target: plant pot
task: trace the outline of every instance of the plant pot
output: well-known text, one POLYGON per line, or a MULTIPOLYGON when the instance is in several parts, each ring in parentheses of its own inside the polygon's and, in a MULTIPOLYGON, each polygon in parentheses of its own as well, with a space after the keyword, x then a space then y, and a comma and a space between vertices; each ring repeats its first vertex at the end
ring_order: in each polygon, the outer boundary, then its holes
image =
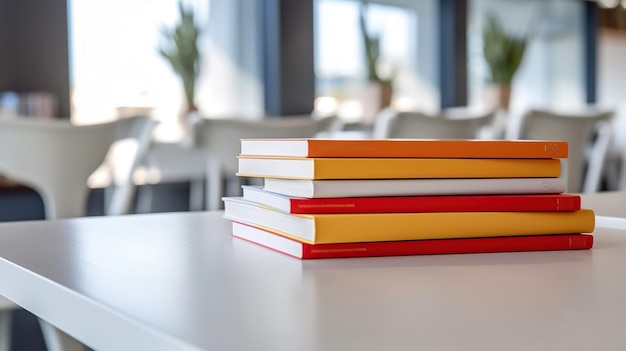
POLYGON ((373 124, 379 112, 384 108, 390 106, 393 93, 393 89, 392 84, 376 82, 369 82, 364 90, 362 98, 363 114, 363 123, 369 125, 373 124))
POLYGON ((181 115, 182 119, 181 125, 184 133, 184 137, 181 143, 183 147, 190 148, 196 147, 198 142, 197 137, 197 124, 201 122, 202 118, 200 114, 197 109, 193 109, 195 110, 190 110, 185 113, 181 115))
POLYGON ((499 109, 507 111, 509 110, 511 93, 511 85, 489 85, 485 91, 485 103, 488 108, 496 110, 499 109))

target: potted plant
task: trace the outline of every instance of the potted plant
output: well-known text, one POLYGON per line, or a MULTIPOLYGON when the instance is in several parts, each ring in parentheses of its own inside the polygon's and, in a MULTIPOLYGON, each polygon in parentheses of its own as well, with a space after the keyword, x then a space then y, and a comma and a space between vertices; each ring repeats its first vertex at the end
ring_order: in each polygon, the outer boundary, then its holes
POLYGON ((488 15, 486 24, 483 29, 483 54, 489 68, 489 77, 491 102, 487 102, 493 108, 509 109, 510 98, 511 94, 511 83, 523 59, 527 45, 528 37, 523 35, 517 36, 506 32, 497 18, 493 15, 488 15))
POLYGON ((201 30, 195 21, 193 9, 184 7, 182 1, 179 1, 178 6, 180 19, 178 23, 172 28, 161 27, 162 42, 159 48, 159 52, 170 64, 172 69, 179 77, 182 83, 184 90, 186 106, 186 114, 197 111, 195 99, 195 90, 200 68, 200 53, 197 43, 201 30))
POLYGON ((367 27, 366 18, 366 4, 364 0, 361 1, 359 20, 360 31, 364 49, 368 83, 363 101, 364 111, 364 119, 365 123, 373 123, 374 118, 380 110, 390 105, 393 92, 393 74, 386 77, 381 75, 379 71, 381 54, 380 49, 380 34, 375 34, 370 32, 367 27))

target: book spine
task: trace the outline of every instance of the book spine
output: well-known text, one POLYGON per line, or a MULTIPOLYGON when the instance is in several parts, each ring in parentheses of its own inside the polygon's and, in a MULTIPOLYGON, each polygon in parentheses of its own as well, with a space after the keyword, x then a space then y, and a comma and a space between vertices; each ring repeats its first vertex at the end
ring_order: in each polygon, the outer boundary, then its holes
MULTIPOLYGON (((594 211, 586 209, 582 209, 578 211, 566 212, 454 212, 367 214, 328 214, 310 215, 315 222, 314 241, 310 244, 387 241, 462 238, 554 234, 581 233, 590 233, 594 230, 595 220, 594 211)), ((296 216, 309 216, 309 215, 292 215, 296 216)))
POLYGON ((331 158, 325 159, 319 158, 314 160, 314 172, 311 179, 397 179, 420 178, 504 178, 559 177, 561 170, 560 160, 556 159, 428 159, 424 158, 406 159, 383 159, 359 158, 345 159, 331 158))
POLYGON ((308 140, 308 157, 426 157, 449 158, 568 158, 568 146, 566 142, 558 141, 527 141, 523 142, 499 141, 461 141, 439 140, 433 141, 421 140, 403 141, 395 140, 391 141, 375 140, 314 140, 308 140))
POLYGON ((300 197, 311 198, 365 197, 398 196, 465 195, 542 194, 557 194, 565 192, 565 184, 562 178, 523 178, 479 179, 441 179, 377 180, 356 180, 352 181, 332 180, 312 181, 309 188, 302 191, 290 193, 291 189, 272 186, 274 179, 266 178, 264 190, 300 197))
POLYGON ((416 212, 477 212, 500 211, 574 211, 580 209, 580 197, 573 195, 533 195, 507 196, 503 195, 483 196, 434 196, 412 197, 380 197, 346 198, 302 199, 290 199, 290 213, 297 214, 363 213, 393 213, 416 212))
POLYGON ((593 245, 593 236, 584 234, 564 234, 560 235, 550 235, 507 237, 456 239, 409 241, 342 244, 325 244, 317 245, 303 244, 303 259, 343 258, 356 257, 370 257, 416 255, 453 254, 483 253, 536 251, 571 250, 590 249, 593 245))

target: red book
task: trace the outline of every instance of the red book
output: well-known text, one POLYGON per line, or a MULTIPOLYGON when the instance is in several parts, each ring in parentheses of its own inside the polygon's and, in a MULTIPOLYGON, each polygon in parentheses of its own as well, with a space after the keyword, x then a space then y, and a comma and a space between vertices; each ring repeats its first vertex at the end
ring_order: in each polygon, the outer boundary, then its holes
POLYGON ((330 198, 304 198, 292 197, 263 190, 261 187, 251 186, 243 186, 243 193, 244 199, 287 213, 296 214, 364 213, 449 212, 476 212, 559 211, 573 211, 581 209, 581 196, 568 194, 498 195, 464 195, 392 197, 364 197, 330 198))
POLYGON ((417 255, 449 254, 512 252, 591 249, 593 245, 593 236, 586 234, 571 234, 476 238, 377 242, 336 244, 321 244, 313 245, 299 242, 276 234, 257 227, 247 225, 232 221, 233 227, 233 236, 265 247, 284 254, 301 259, 396 256, 417 255))

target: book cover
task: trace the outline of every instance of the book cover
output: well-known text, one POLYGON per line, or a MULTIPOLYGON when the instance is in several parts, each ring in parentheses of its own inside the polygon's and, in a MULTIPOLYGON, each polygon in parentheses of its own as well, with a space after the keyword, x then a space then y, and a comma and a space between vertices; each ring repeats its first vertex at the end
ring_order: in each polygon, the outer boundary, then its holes
POLYGON ((406 139, 368 140, 314 139, 260 139, 246 138, 241 140, 241 155, 269 156, 308 157, 377 157, 390 158, 394 157, 407 158, 564 158, 568 157, 568 146, 566 141, 531 140, 430 140, 419 139, 411 140, 406 139))
POLYGON ((265 178, 263 188, 268 191, 290 196, 309 198, 367 197, 386 196, 415 196, 438 195, 473 195, 496 194, 556 194, 565 192, 565 181, 561 178, 521 178, 461 179, 388 179, 366 180, 302 180, 271 178, 265 178))
POLYGON ((581 201, 579 195, 563 194, 509 195, 476 195, 458 196, 454 195, 430 196, 365 197, 348 197, 315 199, 292 197, 263 190, 261 186, 243 186, 243 199, 273 208, 286 213, 301 214, 346 213, 378 213, 431 212, 522 211, 570 211, 579 210, 581 201))
POLYGON ((582 209, 577 211, 561 212, 552 211, 546 212, 448 212, 329 214, 297 215, 280 212, 239 198, 225 198, 225 217, 233 221, 259 226, 296 240, 312 244, 362 242, 435 239, 457 238, 582 233, 592 233, 595 223, 593 210, 582 209))
POLYGON ((296 241, 260 228, 239 223, 233 222, 232 234, 236 237, 287 255, 301 259, 345 258, 356 257, 402 256, 411 255, 456 254, 537 251, 570 250, 590 249, 593 245, 593 236, 586 234, 569 234, 501 237, 453 239, 398 241, 359 243, 327 244, 312 245, 296 241))
POLYGON ((559 177, 561 170, 561 161, 557 159, 467 159, 415 158, 293 158, 255 157, 239 156, 238 161, 238 176, 298 179, 392 179, 425 178, 518 178, 541 177, 559 177))

